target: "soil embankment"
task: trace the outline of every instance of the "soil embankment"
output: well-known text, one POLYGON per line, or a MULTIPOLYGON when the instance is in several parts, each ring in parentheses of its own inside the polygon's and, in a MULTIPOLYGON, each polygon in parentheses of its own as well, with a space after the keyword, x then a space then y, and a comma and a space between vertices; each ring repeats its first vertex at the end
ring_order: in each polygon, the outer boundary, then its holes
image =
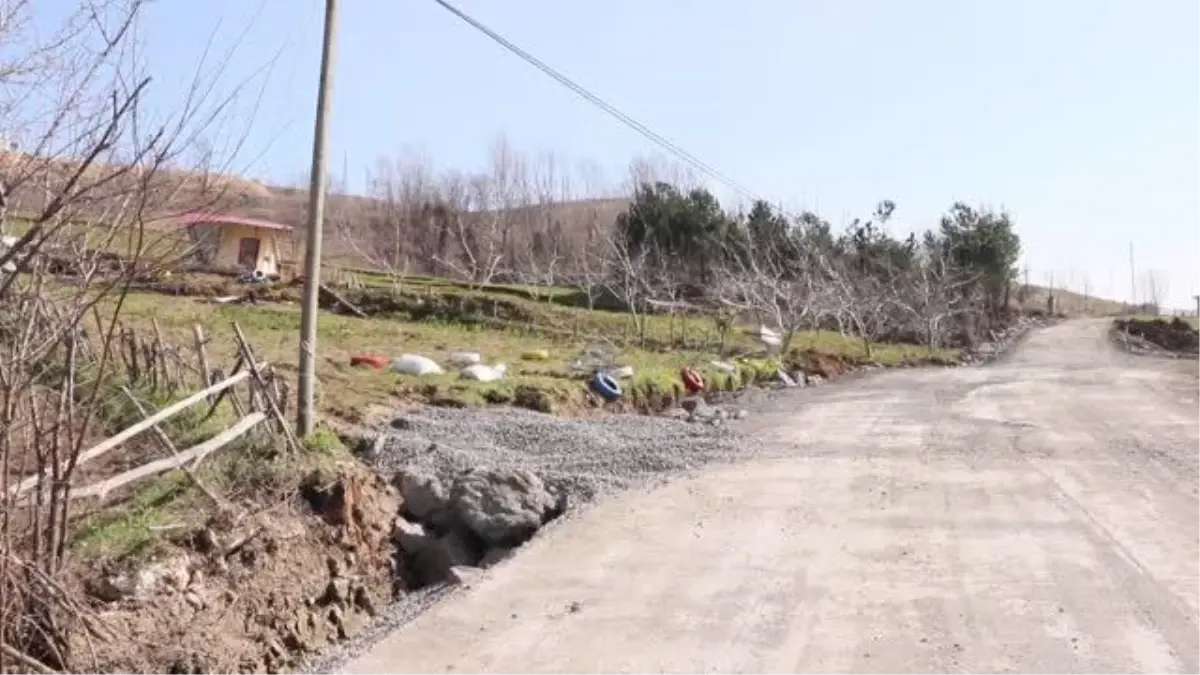
POLYGON ((1118 319, 1114 321, 1114 337, 1120 345, 1135 353, 1165 354, 1195 357, 1200 351, 1200 332, 1184 320, 1176 317, 1169 321, 1164 319, 1118 319))

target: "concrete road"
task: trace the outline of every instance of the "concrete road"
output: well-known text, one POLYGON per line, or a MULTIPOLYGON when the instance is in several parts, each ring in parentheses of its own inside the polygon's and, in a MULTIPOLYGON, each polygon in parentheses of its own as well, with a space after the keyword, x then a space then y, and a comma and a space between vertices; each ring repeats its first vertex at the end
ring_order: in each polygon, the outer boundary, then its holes
POLYGON ((782 459, 716 468, 655 490, 618 495, 551 530, 464 592, 433 608, 347 666, 351 673, 439 672, 1198 672, 1198 428, 1196 363, 1126 356, 1108 346, 1102 321, 1066 323, 1037 333, 1003 362, 976 369, 893 371, 787 397, 747 421, 781 451, 782 459))

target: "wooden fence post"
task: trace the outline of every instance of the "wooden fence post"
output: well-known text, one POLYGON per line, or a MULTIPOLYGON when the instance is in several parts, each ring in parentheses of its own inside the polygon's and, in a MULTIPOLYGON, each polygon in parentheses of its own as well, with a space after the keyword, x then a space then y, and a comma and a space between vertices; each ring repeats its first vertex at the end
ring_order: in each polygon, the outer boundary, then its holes
POLYGON ((203 380, 201 386, 206 387, 211 385, 211 373, 206 348, 207 341, 202 327, 198 324, 193 324, 193 334, 196 352, 197 352, 199 369, 203 380))
POLYGON ((270 395, 259 366, 256 362, 250 346, 237 322, 233 322, 233 327, 242 357, 246 362, 257 385, 257 389, 265 400, 266 404, 293 452, 299 453, 301 449, 300 443, 276 402, 270 395))

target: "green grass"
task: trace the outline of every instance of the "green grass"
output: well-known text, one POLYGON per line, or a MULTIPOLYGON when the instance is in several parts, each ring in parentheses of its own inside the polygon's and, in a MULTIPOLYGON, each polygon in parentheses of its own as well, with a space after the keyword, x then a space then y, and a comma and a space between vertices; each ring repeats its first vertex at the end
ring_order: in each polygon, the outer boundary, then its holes
MULTIPOLYGON (((431 318, 418 321, 381 315, 366 319, 323 312, 318 317, 318 404, 320 415, 358 422, 369 416, 373 407, 388 409, 405 400, 464 406, 515 404, 568 416, 591 405, 584 378, 572 371, 571 364, 589 344, 613 343, 611 364, 632 366, 635 375, 621 384, 632 398, 645 401, 680 391, 679 372, 684 366, 697 369, 715 389, 740 388, 774 376, 780 361, 765 357, 757 340, 739 329, 727 336, 727 359, 738 367, 732 376, 710 365, 717 357, 718 333, 711 319, 646 316, 644 343, 629 314, 584 309, 522 296, 515 288, 466 289, 458 283, 422 279, 434 295, 502 298, 523 320, 499 324, 431 318), (464 381, 456 372, 419 378, 349 365, 350 356, 370 353, 392 358, 403 353, 419 353, 441 362, 456 350, 480 351, 485 363, 506 362, 509 373, 497 383, 464 381), (522 354, 542 348, 550 355, 545 361, 523 361, 522 354)), ((259 359, 273 363, 285 374, 293 373, 298 359, 299 310, 296 304, 220 305, 198 298, 135 291, 125 298, 122 323, 147 331, 153 318, 167 342, 191 349, 193 324, 200 324, 209 336, 208 354, 211 366, 229 372, 237 355, 232 324, 242 327, 259 359)), ((184 474, 172 471, 140 486, 123 502, 78 523, 73 540, 75 550, 86 559, 135 557, 152 553, 165 536, 199 526, 209 506, 184 474)), ((215 492, 231 499, 276 488, 300 466, 337 463, 349 453, 331 430, 321 428, 302 442, 306 450, 300 462, 252 451, 246 444, 221 450, 202 465, 199 476, 215 492)), ((163 426, 181 449, 208 437, 232 421, 228 410, 213 420, 201 420, 206 407, 198 405, 163 426)), ((854 360, 866 359, 863 342, 831 332, 804 332, 793 337, 793 351, 812 350, 854 360)), ((884 364, 927 358, 950 359, 956 353, 910 345, 877 344, 872 346, 872 359, 884 364)), ((113 396, 100 416, 115 429, 131 422, 138 413, 122 398, 113 396)), ((151 407, 163 407, 169 399, 135 391, 151 407)))
MULTIPOLYGON (((479 289, 476 296, 500 295, 532 320, 501 325, 432 319, 411 321, 381 316, 365 319, 322 312, 318 320, 318 404, 324 413, 352 418, 370 405, 393 405, 396 397, 472 406, 514 400, 520 387, 533 387, 548 393, 556 403, 579 404, 586 400, 585 380, 572 374, 569 365, 588 344, 617 343, 614 364, 633 366, 635 374, 625 389, 672 391, 678 381, 678 371, 686 365, 722 382, 726 377, 710 363, 717 358, 718 333, 713 321, 695 316, 684 321, 659 315, 645 317, 645 349, 629 314, 595 311, 527 299, 492 289, 479 289), (456 373, 416 377, 348 365, 352 355, 371 354, 392 357, 405 353, 420 354, 441 362, 453 351, 478 350, 485 363, 507 363, 508 373, 500 382, 484 383, 464 380, 456 373), (523 352, 545 348, 551 356, 547 361, 522 361, 523 352)), ((167 297, 150 293, 133 293, 126 299, 125 318, 130 323, 145 323, 154 316, 169 341, 189 346, 192 324, 200 324, 212 338, 209 348, 212 363, 228 369, 236 354, 231 325, 237 321, 260 357, 285 368, 297 363, 300 314, 296 305, 218 305, 187 297, 167 297)), ((811 349, 856 360, 867 358, 861 341, 830 332, 809 332, 796 335, 791 346, 800 350, 811 349)), ((927 348, 910 345, 877 344, 872 347, 872 359, 886 365, 931 356, 927 348)), ((762 349, 755 339, 736 329, 728 336, 727 350, 734 354, 751 354, 762 349)), ((740 370, 767 377, 779 365, 774 360, 740 365, 740 370)), ((941 349, 933 357, 952 358, 955 352, 941 349)), ((445 284, 443 288, 462 295, 460 285, 445 284)), ((747 380, 749 376, 739 372, 737 380, 747 380)))
POLYGON ((160 541, 163 530, 177 524, 182 513, 181 500, 191 492, 190 480, 180 471, 172 471, 158 477, 139 489, 118 509, 109 509, 78 524, 72 542, 72 549, 85 559, 106 559, 125 558, 137 554, 151 555, 154 542, 160 541))
MULTIPOLYGON (((167 540, 188 534, 203 526, 211 511, 211 504, 184 472, 174 469, 133 488, 128 497, 75 522, 71 542, 73 552, 86 561, 115 560, 129 561, 152 558, 167 540)), ((302 477, 314 472, 335 475, 337 466, 349 459, 350 453, 338 436, 325 426, 319 428, 302 441, 303 454, 298 458, 275 454, 250 440, 244 439, 216 452, 195 471, 206 487, 231 503, 238 503, 246 499, 261 500, 267 495, 283 493, 293 488, 302 477)))
MULTIPOLYGON (((501 298, 526 319, 503 324, 430 318, 418 321, 381 315, 366 319, 323 312, 318 317, 318 403, 320 415, 358 422, 369 416, 373 407, 388 409, 405 400, 454 405, 515 404, 568 416, 590 405, 585 379, 573 373, 570 365, 589 344, 616 343, 612 364, 632 366, 636 374, 622 383, 626 391, 645 400, 680 390, 679 370, 685 366, 697 369, 711 385, 722 389, 743 387, 757 380, 773 378, 780 361, 765 357, 757 340, 739 329, 728 335, 726 358, 739 368, 732 376, 710 365, 717 357, 718 333, 711 319, 646 316, 644 344, 629 314, 585 309, 523 296, 514 288, 465 289, 461 284, 430 279, 423 281, 435 295, 501 298), (507 362, 508 374, 497 383, 465 381, 455 372, 419 378, 349 365, 351 355, 370 354, 392 357, 405 353, 421 354, 442 362, 452 351, 480 351, 485 363, 507 362), (544 348, 550 357, 543 361, 522 360, 523 352, 544 348)), ((125 298, 122 323, 148 331, 153 318, 167 341, 190 351, 193 325, 200 324, 209 336, 208 354, 211 366, 229 372, 237 355, 232 325, 235 321, 247 336, 258 358, 275 364, 285 374, 293 374, 298 357, 299 310, 296 304, 220 305, 198 298, 135 291, 125 298)), ((86 559, 121 559, 151 554, 163 539, 199 526, 210 511, 203 497, 182 472, 169 472, 137 488, 126 500, 76 524, 73 548, 86 559)), ((262 494, 295 477, 296 468, 337 464, 349 453, 331 430, 321 428, 302 442, 306 451, 298 461, 237 446, 218 451, 201 466, 199 476, 211 489, 229 499, 262 494)), ((182 448, 206 438, 230 422, 232 413, 203 422, 204 406, 197 406, 165 425, 168 435, 182 448)), ((792 346, 795 351, 812 350, 857 361, 866 358, 863 342, 831 332, 806 332, 795 335, 792 346)), ((886 364, 927 358, 953 359, 954 350, 931 351, 915 345, 875 344, 871 359, 886 364)), ((137 413, 115 396, 101 415, 114 427, 127 424, 137 413)), ((170 401, 137 391, 150 406, 161 407, 170 401)))

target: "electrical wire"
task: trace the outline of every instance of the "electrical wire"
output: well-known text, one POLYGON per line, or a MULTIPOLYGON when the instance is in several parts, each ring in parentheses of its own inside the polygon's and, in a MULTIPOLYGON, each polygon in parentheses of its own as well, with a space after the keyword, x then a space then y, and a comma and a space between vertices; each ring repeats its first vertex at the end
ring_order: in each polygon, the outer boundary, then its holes
POLYGON ((766 200, 719 170, 703 161, 614 106, 524 50, 445 0, 433 0, 437 4, 509 51, 573 91, 579 96, 669 152, 690 166, 746 197, 755 200, 766 200))

